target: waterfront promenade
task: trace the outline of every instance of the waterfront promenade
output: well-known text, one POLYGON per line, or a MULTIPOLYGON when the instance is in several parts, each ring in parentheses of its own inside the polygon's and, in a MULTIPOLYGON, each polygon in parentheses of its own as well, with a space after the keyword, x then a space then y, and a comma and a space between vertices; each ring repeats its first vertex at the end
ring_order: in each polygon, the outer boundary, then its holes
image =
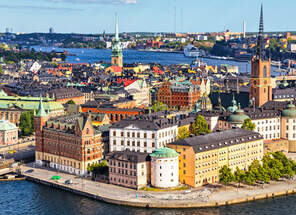
POLYGON ((248 186, 237 190, 235 187, 228 187, 225 191, 225 187, 215 188, 204 187, 185 191, 160 192, 140 191, 103 183, 96 182, 80 178, 76 176, 46 169, 34 168, 31 164, 21 167, 23 174, 29 180, 49 186, 68 191, 73 193, 91 198, 109 203, 127 206, 154 208, 190 208, 213 207, 240 203, 252 201, 260 199, 270 198, 282 195, 286 195, 296 193, 296 184, 295 180, 289 181, 273 182, 263 188, 260 186, 248 186), (59 182, 51 180, 52 175, 58 175, 62 177, 59 182), (73 185, 66 185, 64 182, 69 179, 73 180, 73 185), (34 169, 33 173, 24 173, 29 169, 34 169))

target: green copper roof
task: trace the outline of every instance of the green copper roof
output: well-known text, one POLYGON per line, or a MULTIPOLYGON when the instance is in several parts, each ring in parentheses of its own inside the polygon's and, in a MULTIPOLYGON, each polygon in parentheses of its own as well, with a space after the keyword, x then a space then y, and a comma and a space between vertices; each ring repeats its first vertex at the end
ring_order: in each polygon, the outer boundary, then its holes
POLYGON ((249 116, 245 115, 244 111, 240 108, 240 103, 238 109, 239 110, 234 111, 236 112, 230 116, 227 121, 232 124, 241 124, 245 121, 243 120, 249 119, 249 116))
POLYGON ((233 94, 232 105, 233 106, 230 106, 226 109, 229 111, 233 113, 238 110, 237 103, 233 94))
POLYGON ((40 97, 39 107, 38 108, 37 112, 36 117, 46 117, 47 115, 43 106, 42 101, 42 97, 40 97))
MULTIPOLYGON (((40 98, 36 97, 23 97, 5 96, 1 96, 0 94, 0 109, 14 108, 19 108, 23 110, 37 110, 39 105, 39 102, 40 98)), ((43 105, 45 110, 48 111, 59 110, 63 110, 64 108, 62 104, 58 102, 56 102, 52 99, 48 98, 43 98, 43 105)))
POLYGON ((287 105, 286 110, 285 108, 282 112, 282 116, 285 117, 296 117, 296 109, 295 105, 291 102, 287 105))
POLYGON ((180 155, 173 149, 165 147, 161 147, 163 148, 156 149, 153 153, 150 154, 151 157, 164 158, 168 158, 177 157, 180 155))
POLYGON ((3 119, 0 120, 0 130, 2 131, 6 131, 10 130, 17 129, 16 125, 12 123, 11 123, 3 118, 3 119))

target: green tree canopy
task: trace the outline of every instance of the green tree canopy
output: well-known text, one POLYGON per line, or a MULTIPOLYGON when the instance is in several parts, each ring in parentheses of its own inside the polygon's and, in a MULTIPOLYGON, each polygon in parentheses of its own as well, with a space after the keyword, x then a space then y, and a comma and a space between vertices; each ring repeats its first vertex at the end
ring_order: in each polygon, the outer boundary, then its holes
POLYGON ((108 168, 107 161, 105 160, 99 163, 96 163, 89 166, 87 168, 88 171, 93 173, 95 176, 98 175, 103 175, 101 174, 107 175, 108 173, 108 168))
POLYGON ((256 126, 251 120, 252 119, 245 119, 241 128, 246 130, 253 131, 255 130, 256 126))
POLYGON ((204 117, 200 115, 199 114, 192 126, 192 133, 197 136, 201 134, 202 133, 208 133, 212 132, 208 129, 208 124, 204 117))
POLYGON ((187 127, 183 127, 179 129, 178 134, 178 140, 184 139, 189 137, 190 136, 190 132, 188 128, 187 127))
POLYGON ((168 110, 168 109, 167 105, 166 105, 161 102, 158 102, 158 101, 154 103, 151 108, 153 108, 151 109, 155 112, 161 111, 168 110))
POLYGON ((21 135, 24 136, 29 136, 33 134, 34 132, 34 112, 32 111, 26 111, 22 113, 20 117, 20 122, 19 127, 21 131, 21 135))
POLYGON ((77 104, 72 100, 70 100, 66 103, 69 104, 77 104))
POLYGON ((223 184, 227 185, 234 180, 234 175, 232 173, 231 169, 225 165, 219 170, 219 178, 220 182, 225 183, 223 184))
POLYGON ((244 179, 245 175, 244 171, 240 169, 237 167, 235 172, 234 173, 234 180, 237 184, 238 182, 240 187, 240 183, 242 183, 244 179))

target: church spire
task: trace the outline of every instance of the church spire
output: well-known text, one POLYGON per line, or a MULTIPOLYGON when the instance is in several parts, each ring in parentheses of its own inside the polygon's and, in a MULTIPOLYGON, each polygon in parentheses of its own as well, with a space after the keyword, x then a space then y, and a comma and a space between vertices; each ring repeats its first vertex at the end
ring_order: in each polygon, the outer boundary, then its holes
POLYGON ((261 3, 260 21, 259 28, 259 33, 257 39, 257 43, 256 58, 259 59, 263 59, 265 58, 264 41, 263 42, 264 38, 264 30, 263 13, 263 3, 261 3))
POLYGON ((118 16, 116 12, 115 15, 115 41, 119 41, 119 37, 118 22, 118 16))

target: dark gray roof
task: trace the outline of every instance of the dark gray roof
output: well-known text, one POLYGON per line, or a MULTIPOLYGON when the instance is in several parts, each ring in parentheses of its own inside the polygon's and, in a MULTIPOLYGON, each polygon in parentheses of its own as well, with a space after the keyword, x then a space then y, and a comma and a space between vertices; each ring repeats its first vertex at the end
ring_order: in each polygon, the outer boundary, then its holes
POLYGON ((152 116, 148 114, 147 115, 137 116, 133 118, 128 119, 124 119, 112 125, 111 128, 124 128, 131 125, 135 125, 134 126, 143 130, 159 130, 165 128, 171 127, 175 125, 177 125, 177 121, 175 117, 174 117, 170 119, 161 117, 159 118, 155 117, 157 116, 152 116))
POLYGON ((188 138, 181 140, 179 140, 168 145, 177 145, 192 146, 195 152, 195 153, 212 150, 217 148, 221 148, 229 146, 243 143, 251 141, 263 139, 263 138, 259 133, 237 128, 227 130, 198 136, 188 138))
POLYGON ((107 159, 109 160, 113 159, 111 160, 125 161, 135 163, 140 163, 151 160, 150 159, 150 157, 148 153, 137 152, 133 151, 126 150, 124 151, 115 151, 108 154, 106 156, 107 159))

